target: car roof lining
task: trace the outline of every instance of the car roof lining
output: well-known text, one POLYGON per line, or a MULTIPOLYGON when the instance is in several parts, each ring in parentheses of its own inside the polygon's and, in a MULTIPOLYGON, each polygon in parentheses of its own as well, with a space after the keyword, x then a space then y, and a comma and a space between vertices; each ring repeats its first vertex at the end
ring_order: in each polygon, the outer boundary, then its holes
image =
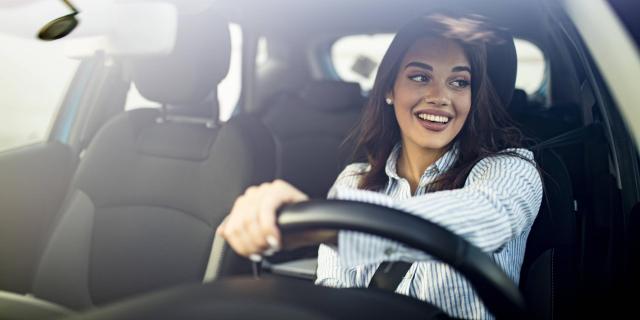
POLYGON ((511 29, 517 37, 532 39, 544 38, 544 34, 535 34, 535 32, 543 32, 544 28, 530 29, 531 24, 540 24, 539 17, 544 9, 540 1, 529 1, 489 0, 485 1, 463 0, 448 0, 444 5, 442 1, 426 0, 324 0, 320 1, 300 0, 279 0, 263 1, 241 0, 220 0, 215 4, 229 19, 246 27, 251 27, 266 36, 276 34, 291 37, 302 37, 310 33, 338 34, 385 32, 393 32, 417 15, 426 13, 435 8, 464 8, 492 18, 500 24, 511 29), (367 17, 367 19, 354 19, 354 17, 367 17))

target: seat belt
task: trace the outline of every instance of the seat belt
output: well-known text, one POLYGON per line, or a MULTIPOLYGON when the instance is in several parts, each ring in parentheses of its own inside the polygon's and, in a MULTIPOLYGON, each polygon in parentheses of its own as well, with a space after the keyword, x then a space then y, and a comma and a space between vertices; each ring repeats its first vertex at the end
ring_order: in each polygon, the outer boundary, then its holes
POLYGON ((368 288, 380 289, 386 291, 395 292, 395 291, 410 268, 412 263, 401 261, 395 261, 393 262, 385 261, 380 264, 369 283, 368 288))
POLYGON ((530 148, 533 151, 560 147, 577 144, 586 141, 592 141, 593 137, 597 136, 601 131, 600 125, 595 123, 590 124, 590 125, 569 131, 562 134, 541 142, 537 144, 530 148))

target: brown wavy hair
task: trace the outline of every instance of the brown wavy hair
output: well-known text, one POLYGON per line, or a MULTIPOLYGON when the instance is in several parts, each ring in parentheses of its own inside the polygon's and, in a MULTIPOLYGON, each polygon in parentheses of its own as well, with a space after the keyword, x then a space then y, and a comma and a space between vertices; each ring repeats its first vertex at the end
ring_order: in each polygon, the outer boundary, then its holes
POLYGON ((359 184, 359 189, 379 190, 385 186, 388 180, 385 171, 386 162, 394 145, 401 140, 400 129, 393 110, 385 102, 386 95, 391 92, 397 76, 400 64, 409 48, 419 39, 428 36, 445 38, 456 42, 462 47, 471 67, 471 78, 472 102, 470 112, 460 132, 448 147, 457 141, 459 145, 458 158, 451 168, 429 186, 430 191, 462 188, 469 173, 476 163, 486 157, 506 154, 523 158, 514 152, 505 151, 505 149, 520 147, 523 141, 521 132, 514 126, 487 73, 487 45, 501 40, 487 21, 476 15, 456 16, 449 14, 430 14, 416 19, 399 30, 381 61, 369 99, 360 122, 352 137, 356 139, 357 149, 365 153, 370 167, 369 171, 363 172, 359 184))

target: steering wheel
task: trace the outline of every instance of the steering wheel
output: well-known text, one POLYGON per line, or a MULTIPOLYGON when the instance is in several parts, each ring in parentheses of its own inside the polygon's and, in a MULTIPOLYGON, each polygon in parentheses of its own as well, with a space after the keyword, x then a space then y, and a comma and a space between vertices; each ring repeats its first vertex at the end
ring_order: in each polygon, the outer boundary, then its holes
MULTIPOLYGON (((266 318, 300 317, 316 319, 361 317, 370 316, 378 318, 386 316, 427 318, 444 316, 441 310, 426 302, 385 291, 362 289, 338 289, 315 286, 310 283, 283 279, 266 279, 256 280, 243 277, 223 279, 206 284, 188 285, 154 293, 79 315, 80 319, 119 319, 152 318, 160 319, 192 316, 233 317, 237 319, 261 317, 266 318)), ((366 203, 340 200, 312 200, 282 207, 277 221, 283 235, 322 229, 350 230, 364 232, 397 241, 428 254, 451 266, 467 279, 490 312, 498 318, 528 318, 524 300, 515 283, 482 251, 457 235, 431 222, 398 210, 366 203)))

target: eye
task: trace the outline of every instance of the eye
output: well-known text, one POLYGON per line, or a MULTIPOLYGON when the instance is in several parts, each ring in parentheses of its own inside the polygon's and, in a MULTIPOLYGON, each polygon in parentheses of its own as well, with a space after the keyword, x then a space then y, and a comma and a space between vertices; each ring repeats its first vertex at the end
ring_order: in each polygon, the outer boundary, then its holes
POLYGON ((426 82, 430 79, 425 75, 419 74, 417 75, 413 75, 408 77, 410 80, 418 82, 426 82))
POLYGON ((470 81, 465 80, 461 79, 459 79, 451 82, 451 85, 458 88, 465 88, 469 86, 470 85, 470 81))

